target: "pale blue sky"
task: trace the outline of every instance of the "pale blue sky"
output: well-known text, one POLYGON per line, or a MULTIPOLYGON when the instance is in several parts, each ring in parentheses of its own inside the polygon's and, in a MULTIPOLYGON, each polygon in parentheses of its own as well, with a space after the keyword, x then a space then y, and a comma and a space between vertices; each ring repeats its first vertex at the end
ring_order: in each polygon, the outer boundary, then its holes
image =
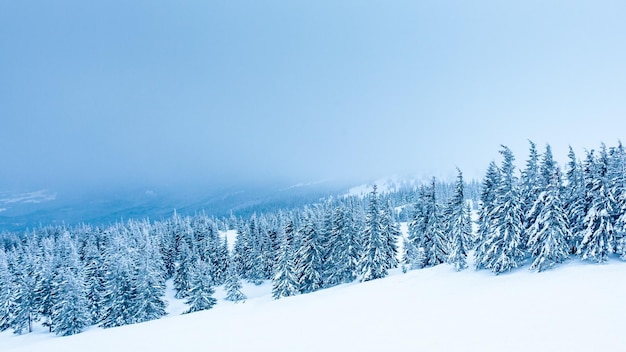
POLYGON ((563 160, 569 143, 581 153, 584 148, 596 148, 601 140, 613 145, 626 131, 626 7, 625 1, 206 1, 0 1, 0 189, 120 184, 204 184, 278 179, 296 183, 331 178, 366 178, 408 172, 440 175, 453 174, 457 165, 470 177, 481 177, 489 161, 498 157, 499 144, 511 145, 521 168, 527 155, 527 139, 532 139, 541 147, 549 141, 558 157, 563 160))

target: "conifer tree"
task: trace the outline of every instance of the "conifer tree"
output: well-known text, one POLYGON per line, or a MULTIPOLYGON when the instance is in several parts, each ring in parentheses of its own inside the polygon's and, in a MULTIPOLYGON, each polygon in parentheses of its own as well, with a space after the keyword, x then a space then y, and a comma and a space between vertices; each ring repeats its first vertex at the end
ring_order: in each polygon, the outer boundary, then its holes
POLYGON ((398 253, 397 242, 401 234, 399 227, 394 217, 392 208, 390 203, 388 201, 387 204, 382 210, 381 215, 381 224, 384 243, 384 250, 385 260, 384 265, 387 270, 397 268, 399 263, 398 260, 398 253))
POLYGON ((499 169, 493 161, 489 165, 481 186, 480 205, 478 215, 478 227, 475 246, 475 269, 482 269, 487 250, 487 242, 490 237, 493 224, 493 211, 496 205, 497 191, 500 186, 501 178, 501 174, 499 169))
POLYGON ((582 167, 578 161, 572 148, 570 145, 568 156, 569 160, 567 164, 566 177, 567 183, 564 208, 569 222, 568 226, 570 230, 570 237, 566 239, 570 248, 570 254, 576 253, 583 236, 584 226, 584 218, 588 209, 588 204, 586 196, 582 167))
POLYGON ((496 194, 495 206, 490 215, 492 222, 489 235, 484 244, 484 254, 479 259, 477 266, 492 270, 496 274, 508 271, 521 265, 525 256, 522 243, 524 229, 522 212, 516 176, 514 174, 513 155, 508 147, 504 146, 501 152, 504 158, 501 170, 502 179, 496 194))
POLYGON ((189 313, 211 309, 218 301, 212 296, 214 293, 213 284, 213 279, 211 275, 211 269, 207 263, 198 259, 193 267, 192 265, 190 286, 186 302, 189 306, 189 309, 184 313, 189 313))
POLYGON ((387 276, 387 271, 385 263, 387 256, 385 249, 386 241, 384 237, 380 216, 381 212, 378 198, 377 187, 374 185, 373 189, 369 196, 369 204, 365 221, 364 244, 364 254, 361 260, 361 281, 367 281, 380 278, 387 276))
POLYGON ((242 287, 241 281, 237 273, 236 267, 232 264, 228 266, 225 283, 224 282, 226 293, 226 300, 236 302, 243 301, 247 298, 245 294, 241 291, 242 287))
POLYGON ((323 254, 318 234, 312 214, 310 212, 300 230, 302 240, 302 244, 296 253, 296 265, 295 270, 300 292, 305 293, 316 291, 322 287, 323 258, 323 254))
MULTIPOLYGON (((293 249, 289 238, 286 234, 282 239, 278 256, 278 261, 275 270, 275 275, 273 280, 272 295, 274 299, 279 299, 283 297, 293 296, 299 294, 299 288, 294 267, 293 249)), ((285 232, 292 231, 293 224, 290 221, 285 228, 285 232)))
MULTIPOLYGON (((526 230, 533 224, 535 220, 530 213, 530 211, 534 204, 541 190, 541 185, 539 165, 539 156, 535 142, 529 141, 530 145, 529 158, 527 161, 526 167, 522 173, 520 183, 521 206, 524 219, 524 226, 526 230)), ((522 238, 524 246, 528 238, 522 238)), ((550 176, 548 175, 548 180, 550 176)))
POLYGON ((14 288, 13 278, 10 271, 6 252, 0 247, 0 332, 10 328, 12 309, 11 299, 14 288))
POLYGON ((471 222, 470 215, 467 211, 465 204, 464 187, 464 183, 461 171, 457 169, 458 173, 454 194, 449 203, 447 208, 448 218, 447 216, 448 226, 448 237, 451 238, 450 251, 447 262, 453 265, 456 271, 464 270, 467 266, 466 240, 471 238, 471 222))
POLYGON ((587 159, 590 164, 585 166, 591 171, 590 174, 591 178, 588 181, 588 186, 590 190, 589 194, 592 195, 591 205, 584 219, 585 230, 578 251, 581 255, 583 260, 590 260, 602 263, 608 261, 608 255, 615 251, 613 207, 614 201, 612 198, 607 177, 608 165, 608 156, 605 148, 603 144, 598 157, 594 162, 593 158, 587 159))
POLYGON ((535 221, 529 229, 529 237, 528 248, 533 259, 530 269, 539 271, 540 272, 566 260, 570 253, 569 245, 567 239, 571 237, 568 220, 562 205, 560 193, 561 191, 561 177, 558 169, 554 169, 552 178, 545 191, 540 194, 531 210, 535 221))
POLYGON ((83 329, 91 324, 91 317, 88 311, 88 305, 87 294, 85 286, 85 276, 76 251, 72 243, 69 242, 64 245, 69 247, 69 255, 63 260, 65 264, 61 267, 59 275, 55 279, 53 289, 54 303, 51 309, 51 328, 56 334, 65 336, 80 333, 83 329))

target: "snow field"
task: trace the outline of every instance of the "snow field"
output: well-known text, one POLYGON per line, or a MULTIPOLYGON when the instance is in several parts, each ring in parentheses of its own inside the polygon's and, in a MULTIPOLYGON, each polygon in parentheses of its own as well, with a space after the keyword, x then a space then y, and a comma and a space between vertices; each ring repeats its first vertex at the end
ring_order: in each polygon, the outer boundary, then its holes
POLYGON ((219 303, 211 310, 185 315, 174 315, 150 322, 109 329, 91 328, 83 333, 68 337, 57 337, 51 334, 16 336, 6 332, 0 335, 0 345, 3 351, 199 351, 497 351, 622 351, 626 341, 622 323, 626 312, 626 263, 615 260, 606 265, 588 264, 574 260, 554 269, 538 274, 524 268, 496 277, 489 272, 468 270, 458 273, 448 265, 402 273, 395 269, 390 277, 358 284, 347 284, 309 294, 275 300, 271 299, 271 284, 267 282, 260 286, 245 284, 243 290, 250 298, 244 303, 235 304, 221 300, 223 293, 216 291, 219 303))

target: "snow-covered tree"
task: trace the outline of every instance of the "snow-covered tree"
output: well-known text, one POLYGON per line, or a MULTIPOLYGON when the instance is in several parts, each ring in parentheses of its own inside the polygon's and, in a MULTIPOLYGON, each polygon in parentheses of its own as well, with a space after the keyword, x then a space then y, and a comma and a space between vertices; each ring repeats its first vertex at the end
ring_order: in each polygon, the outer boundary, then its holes
POLYGON ((302 246, 296 251, 295 271, 300 293, 306 293, 316 291, 322 287, 323 257, 323 249, 321 245, 317 230, 316 225, 311 213, 309 213, 300 230, 300 235, 302 239, 302 246))
POLYGON ((484 253, 478 259, 477 268, 487 268, 497 274, 508 271, 521 265, 525 257, 522 241, 524 229, 523 218, 517 182, 517 178, 514 174, 514 156, 508 147, 504 146, 501 152, 504 159, 501 168, 501 181, 496 193, 495 205, 490 215, 491 222, 488 236, 484 243, 484 253))
POLYGON ((614 252, 615 248, 613 208, 614 201, 611 194, 607 177, 608 165, 608 157, 606 149, 603 145, 596 161, 593 157, 587 159, 588 165, 584 166, 589 170, 590 179, 587 180, 589 189, 589 194, 592 195, 591 205, 584 219, 584 223, 585 229, 583 233, 583 238, 577 251, 581 255, 583 260, 590 260, 598 262, 607 262, 609 254, 614 252))
POLYGON ((381 213, 377 190, 375 185, 369 196, 369 204, 365 221, 364 244, 364 251, 360 267, 362 281, 366 281, 381 278, 387 276, 386 262, 387 258, 386 243, 386 239, 384 236, 381 221, 381 213))
POLYGON ((68 242, 63 245, 68 246, 69 255, 65 257, 59 274, 55 279, 52 290, 54 299, 54 303, 51 309, 51 329, 58 335, 71 335, 79 333, 91 324, 92 319, 88 311, 88 304, 87 293, 85 283, 84 269, 79 260, 76 250, 71 242, 68 242))
POLYGON ((529 229, 529 235, 528 248, 533 259, 530 269, 540 271, 550 268, 556 264, 560 263, 567 259, 570 253, 570 249, 567 240, 571 235, 569 228, 569 223, 561 201, 561 176, 559 170, 555 168, 552 178, 546 188, 539 196, 530 212, 535 220, 535 221, 529 229))
POLYGON ((457 169, 458 173, 454 194, 447 206, 447 237, 451 239, 447 261, 454 266, 455 270, 459 271, 467 268, 467 241, 471 238, 472 232, 470 215, 467 211, 465 202, 463 177, 461 171, 457 169))
POLYGON ((289 221, 285 228, 278 254, 278 261, 275 270, 272 289, 272 295, 274 299, 279 299, 283 297, 293 296, 299 294, 299 286, 296 275, 294 264, 294 256, 292 246, 293 223, 289 221), (285 234, 289 231, 290 235, 285 234))
POLYGON ((185 303, 189 305, 189 309, 184 313, 189 313, 211 309, 218 301, 213 297, 214 291, 213 287, 214 283, 211 274, 212 271, 209 264, 198 259, 191 270, 191 277, 190 286, 186 301, 185 303))
POLYGON ((224 285, 226 292, 226 300, 236 302, 243 301, 247 298, 245 294, 241 291, 242 287, 242 284, 236 269, 234 265, 229 265, 228 268, 224 285))

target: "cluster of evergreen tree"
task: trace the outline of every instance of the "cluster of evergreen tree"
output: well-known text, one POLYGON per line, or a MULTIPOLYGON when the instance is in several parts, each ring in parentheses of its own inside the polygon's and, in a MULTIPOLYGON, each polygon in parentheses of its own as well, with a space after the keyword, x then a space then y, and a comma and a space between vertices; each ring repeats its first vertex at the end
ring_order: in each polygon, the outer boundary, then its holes
POLYGON ((512 151, 502 146, 502 165, 491 162, 478 192, 475 183, 465 183, 460 169, 455 183, 447 184, 435 180, 408 193, 406 184, 395 191, 381 195, 375 186, 367 197, 340 197, 299 209, 272 212, 243 218, 214 219, 204 215, 182 217, 177 214, 164 221, 130 221, 105 227, 79 226, 75 227, 59 226, 0 236, 0 331, 10 329, 19 334, 32 331, 33 322, 39 322, 58 335, 75 334, 92 325, 111 327, 158 319, 166 314, 165 286, 170 279, 177 298, 186 300, 189 313, 213 308, 215 287, 223 284, 227 300, 238 302, 247 299, 242 292, 242 279, 257 285, 271 279, 273 298, 278 299, 355 281, 366 281, 385 277, 391 269, 398 267, 398 246, 401 234, 397 217, 409 216, 407 237, 403 238, 402 270, 418 269, 448 263, 459 271, 468 267, 468 251, 474 250, 474 268, 503 273, 530 261, 531 270, 543 271, 574 255, 597 262, 605 262, 611 254, 626 260, 626 157, 622 145, 588 152, 584 161, 578 160, 570 147, 569 161, 563 173, 554 160, 549 145, 541 155, 531 141, 530 156, 521 174, 517 175, 512 151), (221 230, 236 230, 237 236, 231 250, 221 230), (471 204, 477 211, 476 231, 472 231, 471 204))
POLYGON ((625 179, 626 158, 622 144, 608 149, 603 143, 598 151, 587 151, 585 161, 578 160, 570 147, 565 175, 554 160, 549 144, 541 156, 537 151, 535 144, 531 142, 529 159, 519 178, 516 176, 513 153, 506 147, 502 148, 503 161, 500 168, 491 162, 482 184, 475 256, 476 269, 488 269, 496 273, 501 273, 523 265, 529 259, 531 263, 531 270, 542 271, 564 261, 572 255, 579 255, 582 259, 601 263, 606 262, 610 254, 616 254, 625 259, 626 207, 625 179))

